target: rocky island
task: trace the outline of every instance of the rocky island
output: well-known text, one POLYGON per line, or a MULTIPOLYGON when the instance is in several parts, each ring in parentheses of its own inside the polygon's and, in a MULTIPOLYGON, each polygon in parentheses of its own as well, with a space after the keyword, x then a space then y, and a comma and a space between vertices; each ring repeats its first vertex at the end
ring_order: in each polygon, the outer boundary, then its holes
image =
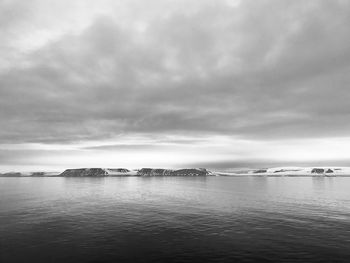
POLYGON ((182 169, 177 170, 163 169, 143 168, 139 170, 131 170, 123 168, 81 168, 79 169, 68 169, 63 172, 58 176, 67 177, 96 177, 119 176, 206 176, 213 174, 204 168, 200 168, 182 169))

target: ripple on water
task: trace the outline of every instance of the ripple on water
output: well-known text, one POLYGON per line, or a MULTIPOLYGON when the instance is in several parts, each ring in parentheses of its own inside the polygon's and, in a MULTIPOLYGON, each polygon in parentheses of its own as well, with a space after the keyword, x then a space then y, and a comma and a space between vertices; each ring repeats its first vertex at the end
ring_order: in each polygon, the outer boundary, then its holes
POLYGON ((1 262, 52 262, 190 262, 195 260, 204 262, 261 261, 299 261, 303 262, 336 261, 346 261, 350 256, 350 220, 349 193, 350 178, 332 178, 332 180, 316 181, 311 178, 236 178, 224 177, 190 178, 176 177, 172 178, 69 178, 1 178, 0 228, 1 262))

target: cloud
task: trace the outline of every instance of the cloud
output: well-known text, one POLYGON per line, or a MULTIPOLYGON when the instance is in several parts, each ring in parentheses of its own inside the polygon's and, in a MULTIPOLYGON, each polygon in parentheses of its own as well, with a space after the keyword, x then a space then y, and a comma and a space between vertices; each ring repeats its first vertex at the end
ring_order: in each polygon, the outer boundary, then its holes
POLYGON ((121 134, 151 136, 177 135, 224 136, 252 140, 274 140, 318 137, 322 138, 347 136, 350 130, 348 102, 350 98, 349 86, 350 49, 347 44, 350 40, 350 5, 348 1, 335 0, 287 1, 268 0, 258 1, 173 1, 169 0, 135 1, 75 1, 49 1, 37 0, 29 4, 19 1, 0 1, 0 9, 8 15, 1 17, 1 32, 0 93, 0 143, 70 143, 112 139, 121 134))

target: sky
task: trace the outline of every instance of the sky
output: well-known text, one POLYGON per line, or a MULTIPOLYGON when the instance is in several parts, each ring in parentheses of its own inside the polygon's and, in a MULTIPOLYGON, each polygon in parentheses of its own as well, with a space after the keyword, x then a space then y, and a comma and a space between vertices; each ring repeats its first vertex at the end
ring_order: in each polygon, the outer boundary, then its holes
POLYGON ((234 167, 263 167, 281 165, 350 165, 350 29, 350 1, 346 0, 101 0, 0 0, 0 171, 51 170, 79 167, 166 167, 170 168, 191 167, 225 168, 234 167))

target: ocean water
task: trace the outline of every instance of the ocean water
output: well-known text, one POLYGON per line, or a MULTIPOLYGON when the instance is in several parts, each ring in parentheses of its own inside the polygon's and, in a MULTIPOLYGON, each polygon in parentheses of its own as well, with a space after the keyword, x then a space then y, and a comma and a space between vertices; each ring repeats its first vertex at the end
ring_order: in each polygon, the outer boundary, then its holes
POLYGON ((60 178, 0 178, 0 262, 166 262, 350 262, 350 178, 342 178, 302 177, 298 178, 230 177, 174 177, 140 178, 136 177, 118 178, 60 178))

